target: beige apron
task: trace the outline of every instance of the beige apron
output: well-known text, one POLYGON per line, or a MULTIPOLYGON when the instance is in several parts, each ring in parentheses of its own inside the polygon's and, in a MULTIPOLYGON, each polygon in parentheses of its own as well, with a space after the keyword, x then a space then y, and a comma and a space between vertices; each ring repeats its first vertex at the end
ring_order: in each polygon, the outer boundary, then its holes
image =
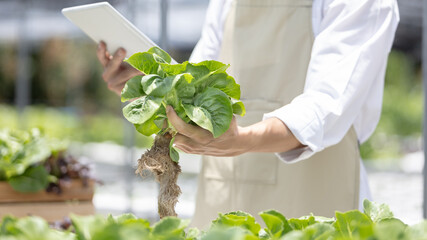
MULTIPOLYGON (((208 223, 217 217, 219 212, 223 213, 240 210, 250 213, 260 221, 258 212, 269 209, 276 209, 287 217, 298 217, 312 213, 318 215, 332 217, 336 209, 342 211, 358 208, 359 188, 359 154, 356 134, 352 128, 340 143, 318 153, 309 159, 293 164, 282 163, 273 153, 256 153, 244 154, 237 157, 203 157, 202 169, 200 173, 195 213, 192 225, 199 227, 206 227, 208 223)), ((311 22, 312 17, 311 13, 312 0, 237 0, 232 3, 224 28, 224 35, 221 53, 221 61, 231 64, 230 73, 240 85, 243 98, 247 111, 246 116, 237 119, 240 126, 247 126, 261 121, 264 113, 270 112, 287 104, 295 97, 303 92, 304 83, 313 43, 313 36, 311 22)))

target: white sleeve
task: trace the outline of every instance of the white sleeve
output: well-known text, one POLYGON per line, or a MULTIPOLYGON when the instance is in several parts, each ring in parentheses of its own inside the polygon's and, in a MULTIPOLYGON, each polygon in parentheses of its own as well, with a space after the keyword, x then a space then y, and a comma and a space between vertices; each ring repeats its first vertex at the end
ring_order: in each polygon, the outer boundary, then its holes
POLYGON ((225 13, 228 11, 227 6, 227 0, 211 0, 208 7, 205 20, 202 31, 200 40, 199 40, 194 49, 190 58, 190 62, 199 62, 205 60, 218 60, 219 55, 221 46, 225 13))
POLYGON ((367 104, 367 100, 371 101, 374 94, 374 101, 382 101, 382 92, 385 68, 389 51, 390 51, 399 19, 396 0, 326 0, 323 6, 323 17, 320 23, 318 34, 315 38, 303 93, 295 98, 291 103, 270 113, 265 114, 264 118, 276 117, 283 121, 305 148, 277 154, 281 159, 287 162, 294 162, 305 159, 329 146, 336 144, 343 138, 358 116, 362 115, 363 107, 367 104))

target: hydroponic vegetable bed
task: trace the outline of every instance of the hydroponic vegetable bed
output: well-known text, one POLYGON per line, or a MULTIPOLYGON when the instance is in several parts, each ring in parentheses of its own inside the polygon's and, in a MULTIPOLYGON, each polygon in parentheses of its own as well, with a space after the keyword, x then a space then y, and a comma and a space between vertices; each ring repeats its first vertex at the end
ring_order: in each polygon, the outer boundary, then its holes
POLYGON ((84 217, 72 215, 71 222, 59 223, 49 226, 45 220, 37 217, 29 217, 18 219, 10 216, 4 217, 0 225, 0 240, 36 240, 40 239, 47 240, 59 239, 64 240, 119 240, 123 239, 130 240, 138 239, 193 240, 197 239, 206 240, 216 239, 235 240, 281 239, 288 240, 368 240, 422 240, 427 239, 427 220, 412 226, 407 225, 400 220, 395 218, 387 205, 379 204, 365 200, 363 213, 357 210, 345 212, 336 212, 335 218, 328 218, 310 215, 298 218, 288 219, 280 213, 274 210, 263 211, 259 214, 263 220, 266 227, 262 228, 260 224, 256 222, 254 217, 244 212, 233 212, 219 215, 217 219, 213 220, 210 227, 203 231, 196 228, 188 228, 189 220, 185 220, 174 217, 166 217, 152 225, 146 220, 137 218, 131 214, 104 217, 99 215, 86 216, 84 217))
POLYGON ((49 221, 53 221, 62 219, 72 213, 84 215, 93 214, 95 210, 92 201, 94 190, 94 181, 89 178, 89 167, 66 153, 67 144, 57 140, 50 139, 43 135, 39 129, 33 129, 30 131, 23 131, 3 129, 0 134, 0 217, 10 214, 19 217, 33 215, 40 216, 49 221))

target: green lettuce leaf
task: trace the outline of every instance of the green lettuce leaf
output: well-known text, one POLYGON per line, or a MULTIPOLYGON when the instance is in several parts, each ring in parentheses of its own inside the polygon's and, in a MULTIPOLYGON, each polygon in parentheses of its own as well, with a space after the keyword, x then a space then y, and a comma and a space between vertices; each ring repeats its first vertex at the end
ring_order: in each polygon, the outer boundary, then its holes
POLYGON ((152 233, 153 239, 184 239, 185 233, 185 229, 188 225, 189 224, 189 220, 184 220, 174 217, 165 217, 160 220, 160 221, 153 225, 153 228, 152 233))
POLYGON ((196 240, 200 234, 200 230, 196 228, 191 228, 186 232, 185 239, 186 240, 196 240))
POLYGON ((330 224, 324 223, 316 223, 306 227, 303 231, 305 233, 309 236, 310 239, 315 240, 325 240, 330 239, 333 234, 335 231, 334 227, 330 224))
POLYGON ((225 93, 230 97, 236 99, 240 99, 240 85, 239 85, 235 82, 234 78, 230 76, 225 73, 217 73, 219 74, 214 74, 210 75, 203 80, 205 81, 197 81, 196 83, 196 87, 200 90, 202 90, 208 87, 217 88, 225 93))
POLYGON ((143 52, 141 53, 137 53, 133 55, 124 61, 130 64, 131 66, 140 71, 146 75, 151 74, 158 74, 159 67, 159 63, 157 62, 152 53, 147 52, 143 52))
POLYGON ((72 214, 70 217, 78 240, 91 240, 93 235, 94 235, 98 232, 102 232, 107 224, 108 223, 107 219, 99 215, 87 216, 79 216, 72 214))
POLYGON ((130 103, 126 106, 123 109, 123 114, 128 121, 134 124, 141 124, 145 122, 151 118, 159 109, 161 105, 162 99, 160 98, 153 97, 149 96, 145 96, 145 97, 140 98, 130 103))
POLYGON ((247 113, 246 112, 244 105, 241 101, 236 101, 232 103, 233 114, 237 114, 238 115, 243 116, 247 113))
MULTIPOLYGON (((108 215, 107 219, 109 222, 122 223, 123 223, 130 220, 134 220, 138 219, 134 214, 130 213, 126 213, 116 216, 114 216, 110 214, 108 215)), ((149 222, 148 225, 149 227, 149 222)))
POLYGON ((16 191, 23 192, 37 192, 46 188, 49 182, 49 175, 42 165, 50 156, 66 149, 66 143, 57 141, 53 142, 42 134, 41 130, 36 128, 29 131, 11 130, 5 129, 0 131, 0 181, 7 181, 16 191))
POLYGON ((206 129, 210 131, 216 139, 218 137, 228 130, 233 116, 231 102, 227 95, 223 92, 215 88, 208 88, 203 92, 196 96, 194 101, 194 105, 187 104, 183 104, 184 109, 187 116, 194 122, 201 127, 206 129))
POLYGON ((412 226, 407 227, 406 232, 407 238, 413 240, 422 240, 427 239, 427 220, 423 220, 423 221, 419 223, 412 226))
POLYGON ((184 73, 187 67, 188 62, 183 62, 185 63, 177 64, 168 64, 162 63, 160 64, 161 66, 162 71, 168 76, 172 76, 184 73))
POLYGON ((258 236, 259 230, 260 232, 261 227, 255 220, 255 218, 251 215, 247 213, 239 211, 235 211, 237 212, 232 212, 225 214, 219 214, 219 217, 215 220, 212 223, 211 229, 220 229, 225 227, 229 228, 230 227, 239 227, 247 230, 255 236, 258 236))
POLYGON ((9 179, 8 182, 12 187, 15 190, 19 192, 37 192, 46 189, 49 183, 49 175, 44 166, 40 165, 39 166, 33 167, 28 168, 22 175, 15 176, 9 179))
POLYGON ((246 229, 239 227, 234 226, 236 227, 221 227, 209 230, 206 234, 201 237, 201 240, 257 240, 260 239, 256 236, 254 236, 252 232, 246 229))
POLYGON ((279 238, 283 236, 285 234, 293 230, 291 226, 289 224, 287 219, 280 213, 274 210, 270 210, 262 212, 258 215, 260 215, 267 227, 264 229, 270 238, 279 238))
POLYGON ((196 67, 202 66, 207 68, 208 72, 212 74, 217 73, 225 73, 227 69, 228 69, 230 65, 229 64, 225 64, 218 61, 212 60, 206 60, 199 63, 193 64, 192 65, 196 67))
POLYGON ((373 236, 373 223, 371 219, 365 214, 357 210, 353 210, 344 213, 336 212, 336 221, 333 225, 335 228, 339 236, 346 238, 357 238, 358 237, 364 239, 369 236, 373 236))
POLYGON ((179 154, 175 148, 173 146, 174 140, 175 142, 175 137, 173 137, 170 142, 169 147, 170 151, 169 153, 170 157, 173 161, 178 163, 179 161, 179 154))
POLYGON ((171 89, 172 88, 173 78, 163 78, 158 75, 154 74, 150 74, 143 77, 142 76, 141 82, 144 92, 148 95, 161 98, 165 96, 171 89))
POLYGON ((142 76, 136 76, 126 82, 125 86, 122 90, 121 95, 121 101, 123 102, 127 101, 144 96, 146 95, 142 87, 141 82, 142 76))
POLYGON ((293 218, 288 220, 289 224, 290 225, 292 229, 297 230, 302 230, 306 228, 311 225, 315 224, 316 222, 315 217, 313 216, 306 216, 308 217, 297 218, 293 218))
POLYGON ((402 222, 401 220, 394 218, 386 218, 375 224, 374 229, 374 233, 375 239, 380 240, 410 240, 413 238, 409 238, 409 233, 408 235, 406 231, 407 225, 402 222))
POLYGON ((346 238, 334 237, 335 230, 330 224, 322 223, 316 223, 312 225, 310 225, 302 230, 296 230, 289 232, 288 233, 284 235, 282 239, 289 240, 328 240, 332 239, 343 240, 350 240, 350 238, 346 238))
POLYGON ((90 239, 94 240, 98 240, 115 239, 119 240, 122 239, 130 240, 151 239, 155 239, 150 237, 150 228, 147 226, 145 221, 132 220, 128 220, 121 223, 110 222, 103 226, 102 230, 94 232, 90 239))
POLYGON ((162 130, 155 124, 156 117, 154 114, 152 117, 143 123, 141 124, 134 124, 135 127, 137 131, 146 136, 150 136, 157 133, 162 130))
POLYGON ((389 208, 389 206, 385 204, 379 204, 374 202, 368 201, 370 200, 365 199, 363 203, 364 209, 364 213, 369 216, 372 220, 374 222, 378 222, 384 219, 391 218, 393 218, 393 214, 389 208))
POLYGON ((0 133, 0 143, 3 147, 3 156, 0 160, 0 180, 6 180, 14 176, 22 175, 26 169, 31 166, 45 161, 51 154, 51 150, 47 140, 38 129, 32 129, 30 132, 5 130, 0 133))
POLYGON ((68 240, 75 240, 76 238, 74 233, 64 231, 60 231, 51 229, 46 221, 40 217, 32 216, 18 219, 11 217, 7 217, 3 218, 0 234, 0 239, 5 240, 9 239, 18 240, 55 240, 59 239, 68 240))
POLYGON ((146 52, 151 53, 152 53, 157 62, 171 63, 171 58, 169 54, 163 50, 157 47, 152 47, 154 48, 151 48, 146 52))

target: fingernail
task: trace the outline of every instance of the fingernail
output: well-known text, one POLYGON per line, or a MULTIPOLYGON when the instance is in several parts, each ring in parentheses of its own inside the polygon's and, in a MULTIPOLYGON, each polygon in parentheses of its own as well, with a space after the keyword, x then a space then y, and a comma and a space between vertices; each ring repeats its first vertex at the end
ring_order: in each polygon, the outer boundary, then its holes
POLYGON ((172 107, 169 105, 166 107, 166 113, 169 113, 170 112, 172 107))

